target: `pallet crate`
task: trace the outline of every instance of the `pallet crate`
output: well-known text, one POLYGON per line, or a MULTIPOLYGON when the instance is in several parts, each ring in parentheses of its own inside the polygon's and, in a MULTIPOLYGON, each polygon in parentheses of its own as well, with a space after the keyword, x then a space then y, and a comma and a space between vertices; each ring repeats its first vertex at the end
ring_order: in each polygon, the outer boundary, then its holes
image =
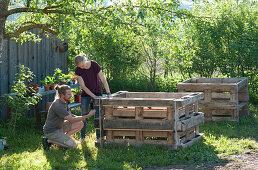
POLYGON ((99 106, 100 110, 100 118, 96 121, 100 124, 95 124, 95 127, 100 129, 101 138, 99 145, 114 143, 124 144, 125 143, 129 143, 133 145, 151 144, 158 145, 162 145, 172 149, 184 148, 195 143, 201 139, 202 134, 199 134, 199 124, 204 122, 204 114, 199 112, 198 111, 198 101, 203 98, 203 93, 174 93, 152 92, 123 92, 121 91, 114 94, 112 98, 103 98, 95 100, 94 104, 99 106))
POLYGON ((177 85, 179 92, 204 92, 204 99, 199 102, 200 111, 204 112, 206 121, 212 120, 217 121, 227 120, 232 121, 239 121, 239 115, 249 115, 248 108, 248 102, 249 98, 248 89, 248 78, 244 77, 239 78, 192 78, 185 81, 177 85))

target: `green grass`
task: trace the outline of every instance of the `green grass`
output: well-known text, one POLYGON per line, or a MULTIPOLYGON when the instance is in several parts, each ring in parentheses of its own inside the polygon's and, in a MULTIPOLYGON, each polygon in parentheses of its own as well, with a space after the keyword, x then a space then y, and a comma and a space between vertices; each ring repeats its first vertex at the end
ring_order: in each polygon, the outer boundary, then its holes
MULTIPOLYGON (((200 132, 205 134, 204 138, 198 143, 182 150, 171 151, 161 147, 157 147, 149 145, 141 147, 133 147, 129 145, 125 146, 113 145, 97 149, 94 145, 95 135, 92 120, 88 129, 86 141, 76 149, 72 148, 68 149, 53 147, 48 151, 44 151, 41 142, 43 132, 35 130, 35 118, 26 119, 24 118, 18 121, 16 132, 12 132, 6 128, 8 123, 0 122, 0 137, 8 137, 7 142, 10 148, 4 151, 0 151, 0 169, 100 169, 140 169, 144 167, 167 166, 173 164, 193 164, 200 165, 204 163, 218 163, 228 161, 224 157, 231 154, 237 154, 257 151, 258 147, 257 141, 258 139, 258 123, 257 108, 250 105, 251 115, 246 117, 241 117, 239 123, 233 122, 208 122, 200 126, 200 132)), ((79 140, 79 132, 73 137, 79 140)))

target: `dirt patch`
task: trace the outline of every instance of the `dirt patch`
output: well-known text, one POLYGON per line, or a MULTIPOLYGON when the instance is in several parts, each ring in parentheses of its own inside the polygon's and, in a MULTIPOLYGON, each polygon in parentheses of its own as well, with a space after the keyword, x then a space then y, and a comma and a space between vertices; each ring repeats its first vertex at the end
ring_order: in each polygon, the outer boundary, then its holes
POLYGON ((232 155, 225 157, 221 158, 223 159, 227 159, 230 160, 226 163, 207 164, 197 165, 171 165, 166 167, 162 167, 144 168, 146 170, 156 169, 159 170, 188 170, 199 169, 203 169, 207 170, 207 169, 226 170, 230 169, 237 170, 241 169, 250 170, 258 170, 258 152, 250 152, 248 153, 236 155, 232 155))

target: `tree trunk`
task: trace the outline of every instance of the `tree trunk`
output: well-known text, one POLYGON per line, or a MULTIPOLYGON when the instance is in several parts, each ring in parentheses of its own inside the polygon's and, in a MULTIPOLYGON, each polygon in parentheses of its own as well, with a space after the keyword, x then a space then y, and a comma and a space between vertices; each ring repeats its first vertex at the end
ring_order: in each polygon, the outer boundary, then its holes
POLYGON ((7 18, 8 17, 2 14, 8 11, 9 0, 0 0, 0 63, 1 65, 2 58, 3 42, 5 32, 4 32, 6 20, 7 18))

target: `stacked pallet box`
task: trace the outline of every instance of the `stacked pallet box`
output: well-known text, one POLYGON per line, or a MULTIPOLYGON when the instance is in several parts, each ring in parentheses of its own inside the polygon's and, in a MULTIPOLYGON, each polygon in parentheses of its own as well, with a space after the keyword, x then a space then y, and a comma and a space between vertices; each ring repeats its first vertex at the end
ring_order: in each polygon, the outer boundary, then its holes
POLYGON ((200 111, 204 112, 206 121, 212 120, 217 121, 227 120, 232 121, 239 121, 239 115, 249 115, 248 108, 248 102, 249 98, 248 91, 248 78, 244 77, 239 78, 192 78, 185 81, 177 85, 179 92, 204 92, 204 99, 199 102, 200 111))
POLYGON ((198 101, 203 98, 203 93, 174 93, 152 92, 121 92, 114 93, 112 98, 102 98, 95 101, 95 105, 98 105, 100 109, 100 115, 99 124, 94 127, 101 129, 100 130, 101 138, 100 145, 113 143, 138 145, 147 144, 162 145, 172 149, 184 148, 200 140, 202 136, 199 132, 199 126, 204 120, 204 114, 199 112, 198 111, 198 101))

